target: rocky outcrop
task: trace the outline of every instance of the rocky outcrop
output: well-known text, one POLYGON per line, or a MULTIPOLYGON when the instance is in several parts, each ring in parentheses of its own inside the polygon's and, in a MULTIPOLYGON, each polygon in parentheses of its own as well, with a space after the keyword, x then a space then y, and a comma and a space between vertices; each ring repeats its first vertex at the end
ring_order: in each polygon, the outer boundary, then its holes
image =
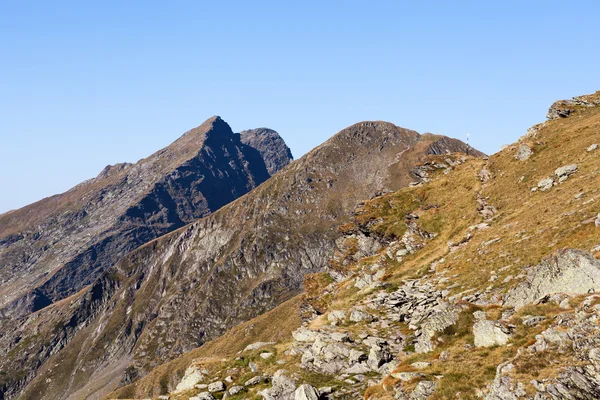
POLYGON ((573 294, 582 294, 600 291, 600 262, 587 252, 580 250, 569 249, 561 251, 528 270, 525 280, 508 292, 504 300, 504 305, 518 308, 540 301, 546 296, 558 293, 573 294))
POLYGON ((241 141, 247 145, 258 150, 261 154, 270 175, 273 175, 286 166, 294 159, 290 149, 276 131, 266 128, 258 128, 240 132, 241 141))
POLYGON ((600 106, 600 91, 596 92, 597 93, 586 95, 573 97, 571 100, 560 100, 552 104, 547 114, 547 118, 551 120, 553 119, 566 118, 580 109, 600 106))

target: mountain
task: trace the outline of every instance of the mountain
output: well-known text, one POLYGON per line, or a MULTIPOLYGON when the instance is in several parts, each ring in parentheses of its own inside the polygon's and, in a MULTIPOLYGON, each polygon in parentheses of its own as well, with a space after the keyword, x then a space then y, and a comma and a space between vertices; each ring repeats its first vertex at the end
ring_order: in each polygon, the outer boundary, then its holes
POLYGON ((489 157, 477 158, 457 154, 424 156, 414 168, 418 181, 407 187, 369 199, 357 206, 351 218, 339 221, 335 253, 329 259, 330 269, 305 276, 304 291, 262 315, 234 327, 217 338, 157 368, 139 380, 108 395, 107 399, 141 398, 162 395, 175 399, 427 399, 521 399, 544 400, 573 399, 591 400, 600 398, 600 211, 598 204, 600 181, 600 92, 554 103, 545 122, 532 127, 518 142, 489 157))
MULTIPOLYGON (((16 330, 4 328, 0 334, 0 370, 12 372, 2 377, 2 393, 11 398, 21 393, 20 398, 95 398, 143 376, 156 366, 223 334, 226 330, 273 308, 300 293, 304 275, 327 269, 335 248, 338 224, 349 220, 357 203, 378 193, 394 191, 416 180, 414 164, 425 155, 466 151, 466 145, 460 141, 430 134, 422 135, 386 122, 361 122, 344 130, 300 159, 292 163, 246 195, 203 218, 149 242, 128 254, 85 288, 71 296, 15 321, 16 330)), ((473 149, 472 155, 483 155, 473 149)))
POLYGON ((249 146, 258 150, 261 154, 265 162, 268 172, 272 175, 287 165, 293 158, 291 151, 283 140, 276 131, 266 128, 256 128, 258 129, 247 130, 240 132, 241 141, 249 146))
POLYGON ((0 216, 0 315, 7 317, 24 316, 74 294, 92 282, 126 253, 151 240, 211 213, 257 186, 270 177, 261 154, 268 154, 269 160, 278 159, 276 165, 270 161, 270 171, 274 172, 291 160, 291 154, 277 133, 271 130, 256 132, 251 141, 261 146, 256 148, 243 142, 220 117, 213 117, 185 134, 171 145, 134 164, 124 163, 106 167, 96 178, 87 181, 62 194, 48 198, 26 207, 0 216), (278 143, 276 148, 266 150, 263 143, 278 143))

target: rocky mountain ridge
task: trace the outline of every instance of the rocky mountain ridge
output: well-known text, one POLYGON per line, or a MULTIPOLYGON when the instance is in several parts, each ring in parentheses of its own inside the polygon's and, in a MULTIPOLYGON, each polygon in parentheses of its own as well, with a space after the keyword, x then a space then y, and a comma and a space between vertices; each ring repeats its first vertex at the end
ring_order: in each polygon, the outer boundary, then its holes
MULTIPOLYGON (((0 216, 0 316, 15 317, 26 315, 77 292, 94 281, 100 274, 128 252, 153 239, 214 211, 257 186, 270 176, 259 150, 245 144, 220 117, 213 117, 198 127, 188 132, 168 147, 135 164, 124 163, 106 167, 97 177, 82 183, 65 193, 45 199, 22 209, 0 216)), ((281 154, 279 163, 270 170, 276 171, 292 159, 288 149, 281 154)), ((286 146, 274 131, 269 131, 269 141, 281 141, 273 153, 285 150, 286 146)))
POLYGON ((600 244, 597 231, 600 227, 598 149, 600 141, 600 107, 584 106, 558 118, 551 118, 519 141, 487 159, 468 158, 461 155, 428 156, 414 168, 415 181, 408 187, 364 201, 348 222, 340 226, 335 251, 327 271, 306 276, 303 293, 266 314, 239 325, 221 337, 158 368, 145 377, 105 398, 226 399, 461 399, 514 400, 597 399, 600 395, 600 328, 600 244), (282 317, 296 312, 296 320, 282 317))
POLYGON ((2 370, 25 372, 3 377, 2 391, 10 398, 20 392, 20 398, 98 398, 101 394, 138 379, 154 367, 202 344, 240 323, 274 308, 299 293, 305 274, 325 269, 335 247, 335 227, 340 221, 347 220, 358 202, 377 193, 396 190, 415 180, 412 165, 424 156, 435 151, 466 151, 463 142, 434 135, 423 135, 383 122, 363 122, 348 128, 302 158, 290 164, 256 189, 212 214, 144 245, 129 254, 94 281, 88 288, 19 320, 19 328, 10 332, 3 331, 0 341, 2 370))

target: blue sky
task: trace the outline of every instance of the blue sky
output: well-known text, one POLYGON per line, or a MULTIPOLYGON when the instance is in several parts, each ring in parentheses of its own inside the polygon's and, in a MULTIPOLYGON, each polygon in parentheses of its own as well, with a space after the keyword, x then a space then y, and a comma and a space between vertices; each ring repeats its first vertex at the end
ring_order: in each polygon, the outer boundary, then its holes
POLYGON ((65 190, 99 173, 105 165, 125 161, 133 162, 169 144, 187 130, 215 114, 223 117, 235 131, 264 126, 279 130, 297 158, 348 125, 364 120, 384 120, 422 132, 435 132, 463 139, 468 131, 475 146, 491 154, 503 144, 515 141, 528 127, 543 120, 548 106, 555 100, 600 90, 599 1, 526 1, 429 1, 425 2, 367 1, 212 1, 104 1, 100 2, 3 0, 0 6, 0 213, 65 190))

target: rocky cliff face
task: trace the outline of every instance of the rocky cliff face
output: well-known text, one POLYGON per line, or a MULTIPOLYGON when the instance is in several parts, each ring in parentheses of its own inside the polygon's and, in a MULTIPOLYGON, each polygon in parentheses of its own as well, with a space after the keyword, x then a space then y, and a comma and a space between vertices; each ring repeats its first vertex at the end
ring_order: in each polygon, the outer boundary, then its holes
POLYGON ((213 341, 153 370, 150 374, 106 398, 139 398, 162 395, 179 399, 258 398, 275 400, 292 399, 429 399, 546 400, 573 399, 594 400, 600 397, 600 247, 599 170, 600 106, 587 106, 575 109, 565 117, 553 118, 536 128, 534 140, 530 135, 487 159, 434 152, 421 160, 413 169, 418 179, 408 187, 367 200, 339 228, 328 270, 305 277, 303 294, 259 317, 242 324, 213 341), (296 321, 281 316, 296 311, 296 321))
MULTIPOLYGON (((218 209, 257 186, 270 176, 259 150, 243 143, 220 117, 213 117, 198 127, 188 132, 170 146, 135 164, 121 164, 106 167, 97 177, 81 184, 67 192, 44 200, 0 217, 0 316, 11 317, 26 315, 77 292, 94 281, 98 276, 126 253, 151 240, 218 209)), ((274 148, 269 156, 285 160, 288 153, 277 155, 274 148)), ((273 130, 268 133, 268 141, 277 140, 278 136, 273 130)), ((259 131, 253 141, 260 142, 262 135, 259 131)))
POLYGON ((261 154, 265 162, 268 172, 272 175, 290 163, 293 159, 291 151, 277 132, 267 128, 256 128, 258 129, 247 130, 240 132, 241 141, 246 144, 258 150, 261 154))
POLYGON ((214 213, 147 244, 132 252, 97 278, 91 286, 74 295, 18 320, 16 330, 2 332, 0 342, 2 370, 24 372, 4 376, 2 389, 10 398, 25 388, 21 398, 76 398, 93 393, 100 394, 136 379, 157 365, 224 333, 230 327, 263 313, 299 293, 304 275, 326 269, 335 247, 336 226, 349 218, 358 202, 377 193, 398 190, 416 179, 411 166, 426 154, 448 152, 465 146, 457 141, 446 141, 443 137, 419 134, 384 122, 364 122, 347 128, 299 160, 289 165, 258 188, 214 213))

